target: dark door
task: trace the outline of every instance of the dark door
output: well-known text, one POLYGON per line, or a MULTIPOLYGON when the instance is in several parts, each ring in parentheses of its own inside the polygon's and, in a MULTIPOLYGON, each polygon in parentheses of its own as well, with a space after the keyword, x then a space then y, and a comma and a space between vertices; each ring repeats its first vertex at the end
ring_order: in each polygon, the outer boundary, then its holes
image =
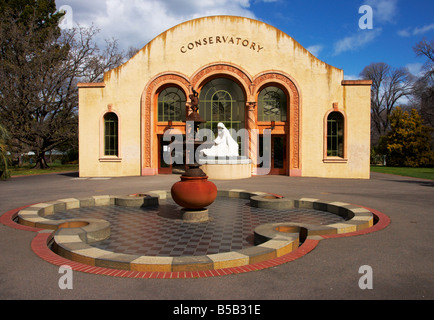
POLYGON ((158 173, 161 174, 171 174, 172 172, 172 166, 170 161, 166 163, 165 159, 169 159, 171 158, 171 154, 170 145, 171 141, 165 141, 163 140, 163 136, 159 136, 158 138, 159 144, 159 164, 158 173))
POLYGON ((271 166, 271 170, 270 174, 281 175, 285 175, 287 171, 286 143, 286 137, 283 135, 279 136, 272 136, 271 142, 272 140, 271 166))
MULTIPOLYGON (((269 174, 274 175, 287 175, 287 161, 286 140, 287 140, 285 135, 272 135, 271 138, 271 145, 267 146, 264 146, 263 136, 260 136, 259 145, 259 157, 271 157, 270 170, 269 174)), ((263 163, 259 163, 258 167, 263 167, 263 163)))

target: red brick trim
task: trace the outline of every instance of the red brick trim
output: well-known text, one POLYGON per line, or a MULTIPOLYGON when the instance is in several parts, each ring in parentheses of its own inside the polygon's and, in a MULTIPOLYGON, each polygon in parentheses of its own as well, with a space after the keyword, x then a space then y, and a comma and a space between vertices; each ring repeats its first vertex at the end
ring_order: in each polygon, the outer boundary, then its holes
MULTIPOLYGON (((309 253, 316 248, 320 240, 306 239, 304 243, 297 249, 283 256, 260 262, 238 267, 234 267, 222 269, 214 269, 203 271, 158 272, 144 272, 113 269, 88 265, 69 260, 54 253, 47 245, 53 237, 53 233, 46 230, 39 229, 22 226, 13 221, 19 211, 30 206, 25 206, 7 212, 0 217, 0 223, 18 230, 37 232, 37 234, 32 241, 31 246, 32 250, 42 259, 56 266, 68 266, 75 271, 94 274, 125 278, 164 279, 202 278, 243 273, 262 270, 269 268, 278 266, 298 259, 309 253)), ((343 234, 329 235, 323 235, 321 239, 327 239, 361 235, 379 231, 387 227, 391 222, 390 218, 377 210, 362 207, 372 212, 378 221, 374 226, 360 231, 343 234)))
POLYGON ((359 206, 366 209, 370 211, 374 216, 374 220, 376 220, 376 223, 370 228, 365 229, 358 231, 343 234, 325 235, 322 236, 323 239, 339 238, 344 237, 358 236, 375 232, 382 230, 389 226, 391 222, 391 220, 388 216, 381 212, 377 210, 362 206, 359 206))
POLYGON ((293 261, 302 257, 316 248, 320 240, 307 240, 296 250, 284 256, 257 263, 247 265, 243 266, 220 269, 213 269, 202 271, 159 272, 144 272, 125 270, 112 269, 108 268, 92 266, 69 260, 59 256, 48 248, 47 244, 51 239, 52 233, 38 233, 31 243, 32 250, 42 259, 56 266, 69 266, 73 271, 102 275, 117 277, 128 278, 157 279, 201 278, 230 275, 262 270, 281 265, 293 261))
POLYGON ((13 221, 17 216, 19 211, 20 211, 32 205, 27 205, 29 206, 25 206, 15 209, 11 210, 0 216, 0 223, 8 227, 15 229, 24 231, 37 232, 42 231, 42 229, 35 228, 22 225, 17 223, 13 221))

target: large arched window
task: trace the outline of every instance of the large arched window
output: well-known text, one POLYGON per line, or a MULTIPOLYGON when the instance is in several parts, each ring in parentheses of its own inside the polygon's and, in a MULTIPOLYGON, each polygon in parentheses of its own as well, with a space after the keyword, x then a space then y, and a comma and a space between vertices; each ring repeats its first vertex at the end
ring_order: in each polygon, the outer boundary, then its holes
POLYGON ((344 158, 344 134, 345 130, 344 125, 344 118, 341 112, 334 111, 329 114, 327 118, 327 157, 339 157, 344 158))
POLYGON ((236 82, 226 78, 217 78, 207 83, 201 90, 199 98, 200 99, 199 112, 202 118, 207 121, 203 126, 216 132, 217 124, 221 122, 229 129, 233 129, 237 131, 244 128, 245 116, 245 97, 241 88, 236 82))
POLYGON ((118 117, 115 113, 109 112, 104 115, 104 156, 119 156, 119 147, 118 143, 119 139, 119 135, 118 128, 119 128, 118 117))
POLYGON ((158 122, 173 121, 184 121, 186 117, 186 99, 185 95, 183 91, 176 87, 168 87, 161 92, 158 97, 158 122))
POLYGON ((258 99, 258 121, 274 121, 283 122, 287 121, 287 99, 286 95, 283 90, 277 87, 270 86, 263 89, 260 93, 258 99))

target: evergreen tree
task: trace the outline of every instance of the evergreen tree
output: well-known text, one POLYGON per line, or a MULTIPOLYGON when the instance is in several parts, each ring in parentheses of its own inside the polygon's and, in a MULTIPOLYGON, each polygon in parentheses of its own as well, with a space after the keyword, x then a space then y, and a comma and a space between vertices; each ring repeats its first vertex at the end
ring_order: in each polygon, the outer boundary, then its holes
POLYGON ((422 119, 416 109, 412 109, 410 113, 404 111, 399 107, 395 108, 390 117, 390 130, 388 134, 384 136, 380 139, 379 152, 387 156, 387 165, 394 166, 423 167, 434 165, 434 153, 430 147, 430 132, 432 129, 422 124, 422 119))
POLYGON ((57 128, 51 124, 58 122, 58 129, 66 124, 64 120, 72 115, 66 114, 61 106, 56 106, 51 84, 53 72, 66 58, 69 48, 56 43, 61 34, 58 24, 62 14, 56 14, 55 0, 0 0, 0 74, 2 81, 0 85, 0 115, 4 124, 14 141, 19 144, 28 146, 37 156, 37 167, 46 168, 45 154, 53 145, 53 139, 46 139, 50 136, 55 137, 57 128), (58 115, 63 113, 64 118, 58 115))
POLYGON ((61 30, 58 25, 63 14, 56 13, 55 0, 0 0, 0 118, 11 138, 13 153, 21 153, 23 149, 36 153, 36 168, 48 168, 44 155, 54 149, 76 145, 78 140, 78 82, 86 82, 99 81, 104 72, 123 63, 123 54, 119 52, 115 40, 107 41, 107 49, 101 53, 93 38, 99 32, 94 28, 74 28, 70 30, 61 30))

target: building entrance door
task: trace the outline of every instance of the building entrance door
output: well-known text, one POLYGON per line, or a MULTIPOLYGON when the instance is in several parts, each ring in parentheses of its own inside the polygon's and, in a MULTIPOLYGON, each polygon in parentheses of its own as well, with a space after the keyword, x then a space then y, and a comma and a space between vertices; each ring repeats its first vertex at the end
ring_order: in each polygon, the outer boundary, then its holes
POLYGON ((287 167, 286 146, 286 136, 282 135, 277 136, 272 136, 271 143, 272 147, 271 156, 271 170, 270 174, 281 175, 286 175, 287 171, 287 167))
MULTIPOLYGON (((271 156, 271 165, 269 174, 274 175, 287 175, 287 140, 286 135, 271 135, 271 146, 264 146, 263 140, 263 136, 261 134, 259 141, 259 156, 264 157, 268 157, 269 153, 271 156)), ((263 166, 260 163, 259 166, 263 166)))
POLYGON ((185 172, 186 168, 186 158, 183 141, 185 140, 185 136, 178 136, 179 143, 175 145, 174 141, 164 141, 163 135, 158 135, 158 149, 159 147, 158 172, 160 174, 181 174, 185 172))
POLYGON ((159 145, 159 162, 158 173, 161 174, 171 174, 172 172, 172 166, 171 161, 167 162, 166 160, 168 159, 172 160, 172 153, 170 149, 170 141, 165 141, 164 142, 162 134, 158 137, 159 145))

